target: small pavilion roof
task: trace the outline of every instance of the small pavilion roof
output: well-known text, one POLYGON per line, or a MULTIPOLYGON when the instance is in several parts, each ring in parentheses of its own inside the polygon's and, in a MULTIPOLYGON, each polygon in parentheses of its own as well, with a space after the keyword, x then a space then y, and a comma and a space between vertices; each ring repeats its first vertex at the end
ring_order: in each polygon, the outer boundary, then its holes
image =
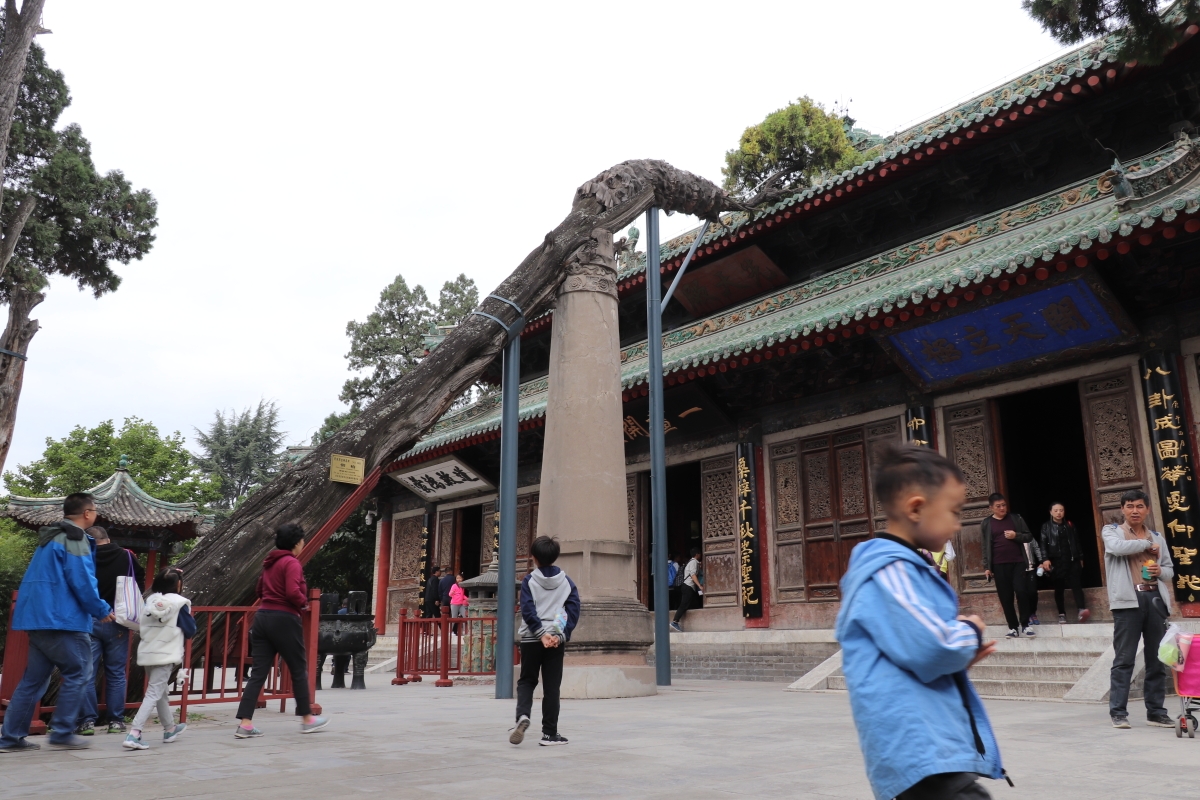
MULTIPOLYGON (((1122 165, 1134 194, 1121 200, 1114 189, 1121 177, 1114 168, 1081 182, 889 250, 814 279, 795 284, 663 334, 663 373, 681 381, 689 371, 710 373, 729 359, 799 344, 807 349, 813 336, 860 335, 896 314, 908 320, 907 312, 936 298, 1009 276, 1023 282, 1036 271, 1069 259, 1106 258, 1108 243, 1120 238, 1122 247, 1157 226, 1200 211, 1200 140, 1181 139, 1177 143, 1122 165)), ((468 445, 465 441, 500 429, 501 396, 498 392, 441 419, 400 461, 421 460, 431 451, 468 445)), ((643 341, 621 348, 621 388, 637 395, 648 376, 647 343, 643 341)), ((523 424, 545 416, 549 379, 544 376, 521 384, 518 417, 523 424)), ((1200 230, 1200 220, 1189 220, 1186 231, 1200 230)))
MULTIPOLYGON (((172 530, 176 539, 188 539, 206 533, 213 525, 213 518, 200 512, 196 503, 173 503, 152 497, 136 483, 127 470, 122 459, 122 465, 109 479, 85 491, 94 496, 97 508, 98 524, 129 530, 172 530)), ((28 527, 36 528, 61 520, 65 497, 38 498, 17 496, 9 496, 6 507, 0 510, 0 516, 9 517, 28 527)))

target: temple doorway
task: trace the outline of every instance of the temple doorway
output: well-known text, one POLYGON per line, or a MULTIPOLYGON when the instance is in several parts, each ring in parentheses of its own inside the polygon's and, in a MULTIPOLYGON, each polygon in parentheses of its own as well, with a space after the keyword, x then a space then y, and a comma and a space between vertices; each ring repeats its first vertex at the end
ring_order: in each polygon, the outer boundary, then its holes
MULTIPOLYGON (((668 467, 666 471, 667 521, 667 553, 674 555, 682 568, 690 558, 690 548, 701 546, 701 516, 702 512, 701 495, 701 462, 695 462, 668 467)), ((645 596, 648 608, 653 611, 653 585, 654 577, 650 568, 653 550, 652 515, 652 500, 647 490, 646 545, 645 559, 647 567, 645 573, 649 586, 645 596)), ((678 601, 678 591, 671 591, 670 596, 670 608, 676 608, 678 601)))
POLYGON ((462 573, 465 580, 480 575, 480 567, 482 540, 483 508, 481 504, 463 508, 458 511, 461 516, 461 529, 460 550, 458 564, 458 571, 462 573))
POLYGON ((1068 518, 1075 526, 1083 554, 1084 568, 1082 576, 1084 587, 1102 586, 1092 489, 1090 485, 1084 422, 1078 383, 1070 382, 1006 396, 995 400, 997 431, 1002 444, 1000 469, 1003 491, 1009 499, 1011 509, 1022 516, 1036 535, 1049 516, 1049 506, 1055 502, 1064 503, 1068 518))

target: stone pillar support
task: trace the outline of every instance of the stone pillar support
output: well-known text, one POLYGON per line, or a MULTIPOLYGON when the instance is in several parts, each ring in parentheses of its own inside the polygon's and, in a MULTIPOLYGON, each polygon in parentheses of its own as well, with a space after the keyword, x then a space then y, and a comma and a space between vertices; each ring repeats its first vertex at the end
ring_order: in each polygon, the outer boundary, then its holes
POLYGON ((616 697, 655 694, 654 670, 646 665, 645 653, 653 638, 651 614, 637 601, 635 550, 628 533, 615 259, 611 232, 597 229, 592 240, 569 260, 554 314, 537 534, 556 537, 561 545, 559 564, 578 585, 583 606, 581 620, 567 651, 563 683, 563 697, 616 697))

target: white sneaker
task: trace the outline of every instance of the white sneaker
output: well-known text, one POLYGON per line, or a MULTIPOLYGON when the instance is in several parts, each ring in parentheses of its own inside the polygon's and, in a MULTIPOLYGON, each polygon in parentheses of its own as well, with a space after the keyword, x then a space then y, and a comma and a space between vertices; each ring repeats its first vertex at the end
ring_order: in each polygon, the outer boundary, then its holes
POLYGON ((1036 632, 1032 626, 1027 626, 1023 632, 1025 636, 1030 637, 1036 637, 1036 632))
POLYGON ((1016 629, 1010 629, 1010 631, 1006 634, 1005 638, 1014 639, 1019 638, 1020 632, 1016 629))

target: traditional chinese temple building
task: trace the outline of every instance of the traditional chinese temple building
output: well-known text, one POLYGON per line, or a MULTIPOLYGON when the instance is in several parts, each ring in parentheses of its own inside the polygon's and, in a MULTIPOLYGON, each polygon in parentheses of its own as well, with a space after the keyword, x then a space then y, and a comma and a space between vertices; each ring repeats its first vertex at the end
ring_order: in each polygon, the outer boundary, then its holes
MULTIPOLYGON (((107 530, 113 542, 133 552, 146 555, 147 588, 154 575, 161 553, 165 559, 173 546, 202 536, 214 526, 214 518, 199 511, 196 503, 174 503, 153 498, 135 482, 128 472, 128 461, 122 455, 117 471, 107 480, 85 491, 94 496, 97 509, 97 524, 107 530)), ((25 527, 35 530, 62 519, 65 497, 23 497, 9 496, 6 508, 0 509, 0 516, 10 517, 25 527)))
MULTIPOLYGON (((1141 487, 1153 498, 1154 525, 1171 535, 1181 603, 1200 601, 1200 566, 1194 563, 1200 519, 1191 455, 1200 413, 1200 39, 1197 26, 1181 19, 1187 38, 1158 66, 1118 61, 1120 33, 1095 41, 886 140, 855 132, 869 161, 815 188, 805 189, 764 212, 731 214, 708 230, 663 319, 669 550, 685 559, 689 547, 702 547, 707 581, 704 609, 688 613, 688 630, 829 629, 838 611, 839 582, 853 546, 884 529, 885 517, 870 492, 872 456, 885 444, 908 440, 935 447, 963 468, 969 496, 951 575, 965 606, 1001 622, 993 587, 984 578, 979 530, 991 492, 1001 491, 1034 529, 1047 519, 1051 502, 1063 502, 1083 541, 1088 602, 1099 620, 1108 618, 1100 527, 1118 516, 1120 493, 1141 487), (742 496, 751 501, 759 569, 744 572, 738 529, 742 496), (739 492, 737 453, 749 453, 753 492, 739 492), (756 597, 762 616, 746 614, 743 604, 756 597)), ((447 416, 388 472, 394 481, 382 483, 376 598, 393 624, 402 608, 415 609, 424 569, 443 563, 471 578, 491 559, 499 467, 500 398, 497 394, 447 416)), ((651 604, 645 258, 626 250, 618 277, 624 390, 628 533, 639 558, 638 595, 651 604)), ((552 313, 529 325, 523 333, 518 538, 520 564, 536 529, 552 313)), ((663 280, 673 279, 697 231, 662 246, 663 280)))

